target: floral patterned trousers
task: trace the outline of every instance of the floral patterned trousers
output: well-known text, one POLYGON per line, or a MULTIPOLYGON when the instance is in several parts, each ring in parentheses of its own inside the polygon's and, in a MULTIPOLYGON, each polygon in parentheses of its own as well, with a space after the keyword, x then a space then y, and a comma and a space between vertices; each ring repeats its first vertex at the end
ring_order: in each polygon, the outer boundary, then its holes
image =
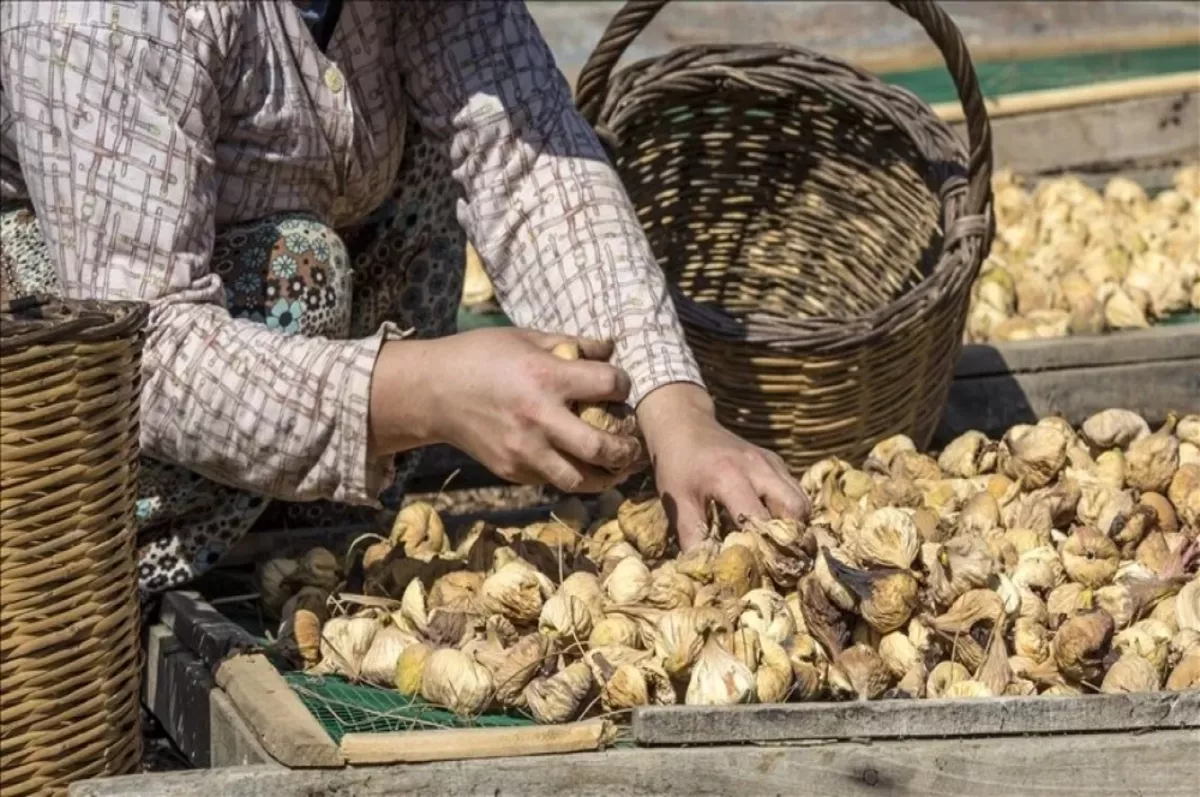
MULTIPOLYGON (((423 140, 419 130, 411 125, 394 196, 370 218, 352 228, 335 231, 306 215, 288 214, 218 230, 211 265, 222 278, 230 315, 256 321, 282 333, 348 339, 370 336, 386 320, 425 338, 453 333, 465 264, 465 237, 454 216, 458 192, 441 152, 423 140)), ((182 467, 143 456, 137 506, 139 583, 144 595, 182 586, 211 567, 253 527, 279 529, 363 521, 374 515, 371 509, 335 505, 327 502, 291 503, 276 501, 212 482, 182 467)), ((39 292, 59 293, 59 282, 33 214, 25 207, 7 207, 0 211, 0 276, 12 297, 39 292)), ((397 490, 410 474, 418 458, 406 456, 397 472, 397 490)))

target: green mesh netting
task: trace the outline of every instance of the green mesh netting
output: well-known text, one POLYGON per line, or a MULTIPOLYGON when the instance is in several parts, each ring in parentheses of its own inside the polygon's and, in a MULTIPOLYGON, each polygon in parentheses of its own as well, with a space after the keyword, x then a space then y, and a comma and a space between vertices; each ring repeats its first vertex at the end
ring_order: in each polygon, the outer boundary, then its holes
POLYGON ((352 684, 339 677, 312 676, 297 672, 284 672, 283 678, 335 742, 339 744, 346 733, 375 732, 471 727, 506 727, 534 725, 532 720, 522 716, 506 714, 488 714, 471 718, 461 718, 450 712, 417 699, 408 698, 394 691, 379 687, 352 684))
MULTIPOLYGON (((1007 94, 1063 88, 1110 81, 1122 80, 1200 70, 1200 47, 1191 45, 1141 50, 1076 54, 1023 60, 976 63, 975 68, 983 95, 989 98, 1007 94)), ((908 89, 930 104, 956 101, 957 97, 951 78, 943 66, 933 68, 891 73, 880 76, 887 82, 908 89)))

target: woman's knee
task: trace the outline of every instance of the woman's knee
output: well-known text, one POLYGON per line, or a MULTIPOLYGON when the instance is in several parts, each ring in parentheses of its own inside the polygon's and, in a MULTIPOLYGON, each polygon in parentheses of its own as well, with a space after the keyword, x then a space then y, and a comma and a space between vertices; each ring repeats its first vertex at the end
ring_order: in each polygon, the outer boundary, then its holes
POLYGON ((214 248, 213 269, 223 278, 230 315, 256 321, 282 333, 344 338, 349 332, 353 280, 348 252, 343 241, 333 229, 310 216, 301 214, 284 214, 252 223, 234 226, 218 232, 214 248))

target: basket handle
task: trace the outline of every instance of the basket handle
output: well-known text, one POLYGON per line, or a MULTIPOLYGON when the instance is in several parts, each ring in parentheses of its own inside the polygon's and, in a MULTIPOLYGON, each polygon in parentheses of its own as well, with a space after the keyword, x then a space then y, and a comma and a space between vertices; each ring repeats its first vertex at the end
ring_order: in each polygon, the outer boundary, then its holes
MULTIPOLYGON (((941 53, 950 72, 964 110, 969 142, 968 181, 966 215, 982 215, 989 200, 993 166, 990 124, 971 58, 960 32, 947 13, 932 0, 889 0, 890 4, 903 11, 920 24, 941 53)), ((581 113, 592 126, 596 126, 608 93, 608 84, 614 68, 629 45, 642 32, 669 0, 628 0, 612 19, 579 75, 576 90, 576 102, 581 113)))

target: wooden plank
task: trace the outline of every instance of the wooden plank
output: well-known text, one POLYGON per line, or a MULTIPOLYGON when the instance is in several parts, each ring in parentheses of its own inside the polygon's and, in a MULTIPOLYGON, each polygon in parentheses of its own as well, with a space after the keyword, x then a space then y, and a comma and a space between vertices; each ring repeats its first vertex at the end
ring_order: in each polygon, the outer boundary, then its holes
MULTIPOLYGON (((1200 71, 1108 81, 1065 88, 1023 92, 985 98, 985 104, 989 118, 995 119, 1039 112, 1053 111, 1156 96, 1189 94, 1200 91, 1200 71)), ((943 121, 951 123, 964 121, 965 111, 957 101, 935 104, 932 109, 943 121)))
POLYGON ((494 797, 547 794, 562 797, 612 797, 616 795, 651 795, 691 797, 794 794, 860 797, 865 795, 983 797, 1018 795, 1025 797, 1091 797, 1138 794, 1159 797, 1193 797, 1200 774, 1200 730, 972 739, 887 741, 865 744, 848 742, 802 746, 757 746, 663 749, 624 749, 572 755, 293 772, 254 767, 89 781, 71 786, 69 797, 310 797, 318 794, 381 797, 408 793, 431 797, 494 797))
POLYGON ((145 672, 143 683, 142 702, 155 717, 175 745, 195 768, 211 767, 209 694, 215 686, 210 670, 164 625, 158 624, 147 629, 145 672))
POLYGON ((261 654, 235 656, 222 662, 215 672, 216 683, 227 693, 230 700, 268 754, 286 767, 339 767, 345 764, 340 750, 309 711, 295 695, 273 665, 261 654))
POLYGON ((539 756, 601 750, 613 734, 613 726, 605 720, 596 719, 568 724, 497 728, 470 728, 420 731, 346 734, 341 743, 342 753, 349 765, 435 762, 501 758, 517 756, 539 756))
POLYGON ((213 768, 266 764, 276 767, 282 766, 274 760, 258 740, 253 731, 239 713, 229 698, 222 690, 213 688, 209 692, 209 766, 213 768))
MULTIPOLYGON (((1075 108, 992 119, 994 161, 999 166, 1006 166, 1021 174, 1036 174, 1067 169, 1087 169, 1102 164, 1114 164, 1151 159, 1172 160, 1195 158, 1200 151, 1200 139, 1195 132, 1200 126, 1200 94, 1193 91, 1160 96, 1102 103, 1075 108)), ((953 124, 953 128, 963 141, 967 141, 965 124, 953 124)))
POLYGON ((1200 370, 1194 359, 1143 364, 1054 370, 953 380, 933 445, 937 447, 966 431, 976 429, 992 436, 998 436, 1015 424, 1033 422, 1048 415, 1060 414, 1073 424, 1080 424, 1093 413, 1113 407, 1123 407, 1137 411, 1153 424, 1162 422, 1170 411, 1183 413, 1200 411, 1200 370))
POLYGON ((955 378, 1001 375, 1012 373, 1083 367, 1094 367, 1166 361, 1193 360, 1200 369, 1200 324, 1196 324, 1116 333, 1107 335, 1066 337, 1052 340, 1036 340, 997 344, 973 344, 964 346, 955 367, 955 378))
POLYGON ((826 739, 870 739, 1010 735, 1073 732, 1156 730, 1200 727, 1200 692, 1164 692, 1134 695, 1098 695, 1076 698, 1049 699, 1042 697, 945 700, 899 700, 839 703, 806 703, 712 707, 673 706, 636 708, 633 717, 633 738, 642 746, 779 742, 826 739))
POLYGON ((163 595, 160 619, 190 651, 208 667, 213 668, 229 656, 261 649, 261 643, 242 627, 232 622, 205 601, 198 593, 187 591, 172 591, 163 595))

